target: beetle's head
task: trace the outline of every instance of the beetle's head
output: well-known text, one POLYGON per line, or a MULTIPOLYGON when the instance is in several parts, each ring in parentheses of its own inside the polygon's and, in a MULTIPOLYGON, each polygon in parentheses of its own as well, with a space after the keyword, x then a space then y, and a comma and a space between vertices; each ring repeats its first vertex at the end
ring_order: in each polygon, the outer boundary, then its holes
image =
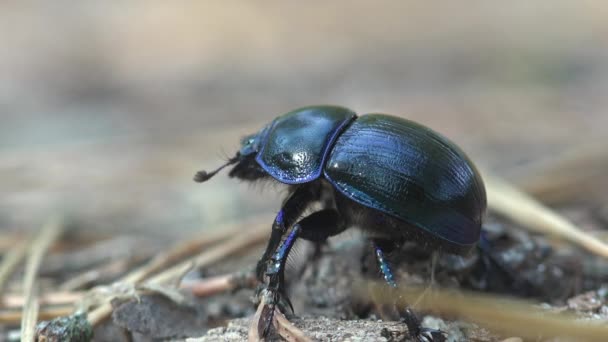
POLYGON ((259 151, 265 130, 258 132, 258 133, 246 136, 241 141, 241 148, 237 154, 239 160, 229 173, 229 177, 233 177, 244 180, 251 181, 257 180, 265 177, 267 174, 260 166, 255 159, 259 151))
POLYGON ((245 157, 250 155, 255 154, 259 151, 259 147, 260 143, 259 133, 248 135, 241 139, 241 144, 240 149, 238 153, 241 156, 245 157))
POLYGON ((246 136, 241 140, 241 147, 234 157, 230 158, 226 163, 222 165, 212 172, 200 171, 195 175, 194 180, 200 183, 204 182, 211 178, 221 170, 227 166, 236 164, 229 173, 229 177, 235 177, 244 180, 253 181, 267 176, 267 174, 259 165, 255 159, 259 150, 263 136, 265 133, 266 129, 254 134, 246 136))

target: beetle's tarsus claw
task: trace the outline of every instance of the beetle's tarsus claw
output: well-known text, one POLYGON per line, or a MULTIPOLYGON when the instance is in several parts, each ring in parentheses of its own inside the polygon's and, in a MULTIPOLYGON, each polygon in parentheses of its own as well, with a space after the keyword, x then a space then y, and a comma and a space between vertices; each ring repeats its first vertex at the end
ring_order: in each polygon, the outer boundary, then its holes
POLYGON ((422 326, 420 321, 414 312, 409 308, 405 308, 405 310, 401 312, 402 318, 402 322, 406 324, 409 334, 410 338, 417 342, 445 342, 447 339, 447 334, 443 331, 436 329, 425 327, 422 326))
POLYGON ((295 312, 292 304, 289 298, 285 295, 281 295, 281 300, 285 303, 286 303, 290 310, 292 314, 295 314, 295 312))
POLYGON ((420 327, 417 332, 416 336, 412 336, 416 342, 445 342, 447 339, 447 334, 440 330, 430 328, 420 327))

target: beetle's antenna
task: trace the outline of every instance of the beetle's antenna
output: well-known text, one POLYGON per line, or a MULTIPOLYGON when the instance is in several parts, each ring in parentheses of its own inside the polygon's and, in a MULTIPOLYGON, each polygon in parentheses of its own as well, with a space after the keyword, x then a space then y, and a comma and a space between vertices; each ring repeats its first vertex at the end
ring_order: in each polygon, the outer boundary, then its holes
POLYGON ((230 159, 224 164, 219 167, 215 170, 211 172, 208 172, 204 170, 198 171, 195 175, 193 179, 196 182, 200 183, 204 182, 208 180, 214 176, 220 171, 227 166, 237 163, 239 159, 239 155, 237 154, 236 156, 230 159))

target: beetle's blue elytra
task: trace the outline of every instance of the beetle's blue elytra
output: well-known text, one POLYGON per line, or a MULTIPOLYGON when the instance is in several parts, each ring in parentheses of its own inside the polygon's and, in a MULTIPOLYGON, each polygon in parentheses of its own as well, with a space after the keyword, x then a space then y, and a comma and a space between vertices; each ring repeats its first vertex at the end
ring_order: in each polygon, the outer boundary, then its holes
POLYGON ((397 117, 379 114, 368 114, 357 118, 350 127, 340 135, 333 147, 325 167, 325 177, 344 195, 365 206, 379 210, 423 229, 438 237, 459 245, 474 245, 479 239, 482 217, 486 204, 485 190, 481 178, 472 163, 460 149, 441 135, 417 123, 397 117))

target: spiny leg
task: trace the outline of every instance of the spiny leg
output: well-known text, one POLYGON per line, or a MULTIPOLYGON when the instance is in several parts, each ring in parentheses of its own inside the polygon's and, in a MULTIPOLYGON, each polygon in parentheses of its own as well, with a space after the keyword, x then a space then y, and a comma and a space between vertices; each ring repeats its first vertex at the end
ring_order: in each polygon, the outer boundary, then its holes
MULTIPOLYGON (((439 330, 422 327, 420 321, 412 310, 408 307, 401 304, 404 302, 400 295, 395 303, 395 307, 404 322, 407 326, 410 337, 419 342, 442 342, 446 341, 445 333, 439 330)), ((395 291, 397 290, 398 286, 395 280, 389 264, 386 258, 386 254, 397 248, 397 245, 392 241, 381 239, 372 239, 372 244, 374 249, 374 253, 385 282, 395 291)))
POLYGON ((378 263, 380 270, 385 281, 391 288, 396 289, 397 285, 394 279, 394 276, 389 265, 385 255, 386 251, 392 250, 395 248, 393 243, 385 240, 373 239, 372 244, 374 250, 374 254, 378 263))
POLYGON ((283 289, 284 283, 284 270, 288 254, 293 246, 301 230, 300 224, 295 224, 288 232, 287 236, 281 243, 272 257, 266 271, 266 275, 269 276, 269 288, 274 289, 283 289))
POLYGON ((344 230, 345 226, 337 211, 333 209, 326 209, 314 213, 301 220, 283 234, 278 245, 267 266, 265 274, 269 277, 268 286, 265 293, 267 306, 263 312, 258 327, 258 331, 262 332, 262 336, 266 336, 269 331, 276 305, 283 301, 288 304, 293 312, 291 303, 285 293, 285 286, 284 273, 286 261, 291 250, 298 237, 311 241, 317 242, 324 241, 329 237, 338 234, 344 230))
POLYGON ((302 213, 308 206, 312 202, 319 196, 313 191, 306 187, 299 187, 286 199, 281 209, 276 216, 272 226, 272 231, 265 252, 257 264, 256 269, 256 274, 259 281, 263 282, 264 274, 268 260, 279 244, 283 236, 286 232, 287 227, 291 227, 302 213))
POLYGON ((288 230, 285 239, 282 240, 276 251, 270 260, 265 273, 269 279, 266 290, 263 294, 265 297, 265 306, 262 312, 260 322, 258 322, 258 331, 262 331, 262 337, 267 335, 273 320, 274 312, 277 304, 282 301, 286 303, 293 312, 293 307, 285 292, 284 270, 287 257, 297 238, 301 229, 300 225, 296 224, 292 228, 288 230))

